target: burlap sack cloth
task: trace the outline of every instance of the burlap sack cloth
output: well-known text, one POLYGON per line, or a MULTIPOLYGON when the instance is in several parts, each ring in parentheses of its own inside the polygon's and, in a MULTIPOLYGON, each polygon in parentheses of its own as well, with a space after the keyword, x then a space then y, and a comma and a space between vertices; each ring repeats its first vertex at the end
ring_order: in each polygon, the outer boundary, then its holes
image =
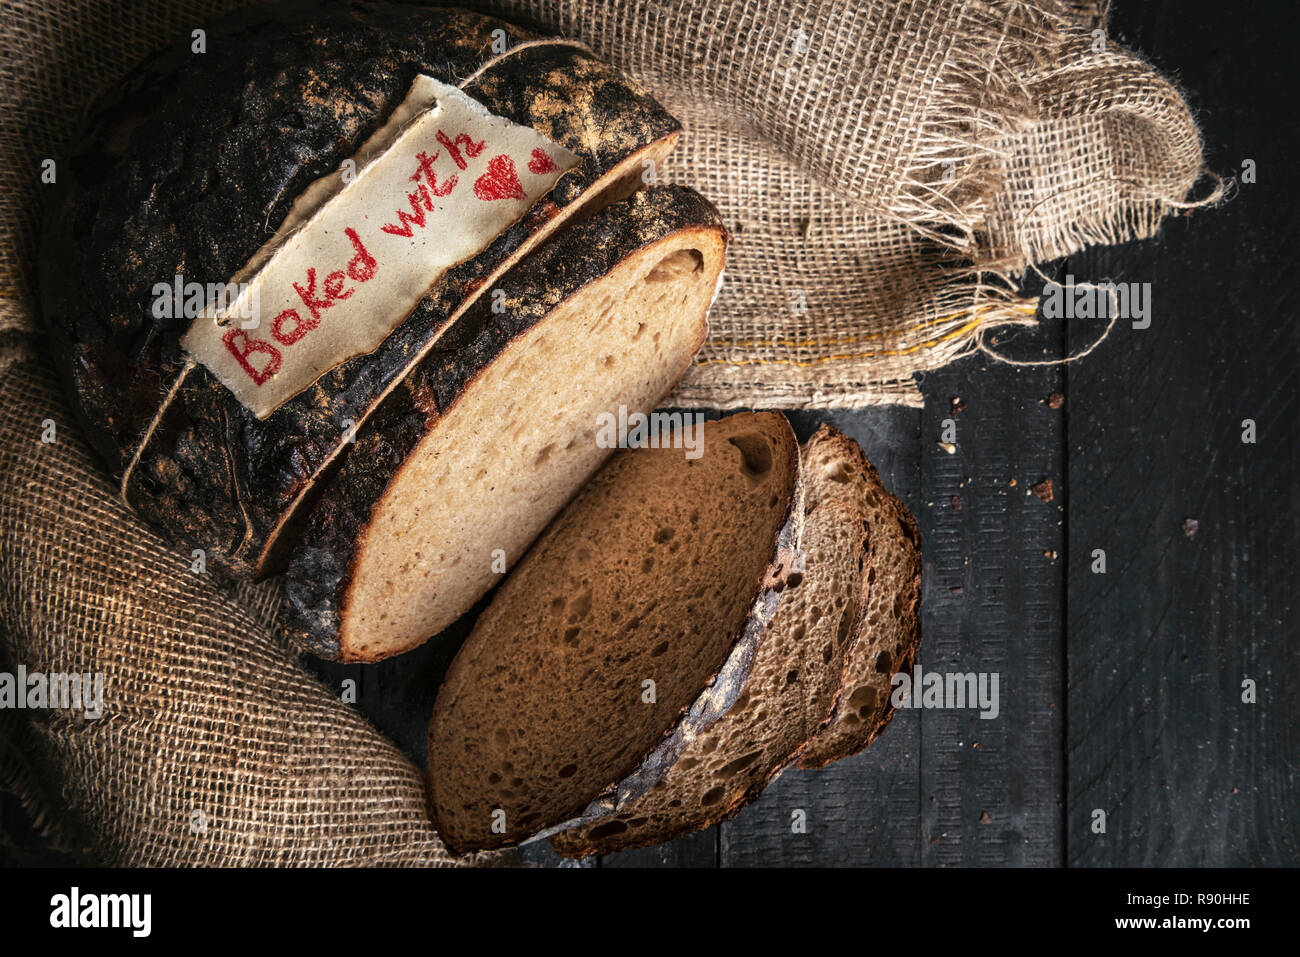
MULTIPOLYGON (((1167 212, 1182 206, 1201 169, 1198 132, 1176 89, 1105 38, 1091 4, 1058 2, 663 0, 501 0, 474 5, 578 37, 641 81, 684 121, 688 132, 662 176, 688 182, 718 203, 735 234, 727 280, 714 312, 712 337, 676 398, 687 405, 788 407, 920 402, 911 375, 979 347, 987 330, 1007 321, 1032 322, 1032 306, 1015 295, 1013 279, 1031 262, 1152 233, 1167 212)), ((43 354, 31 282, 41 159, 60 156, 93 94, 145 54, 233 5, 221 2, 106 3, 99 0, 9 0, 0 9, 3 283, 0 293, 0 364, 4 378, 0 431, 0 648, 4 670, 105 673, 106 714, 93 722, 67 711, 0 711, 0 781, 19 794, 54 839, 102 862, 129 864, 446 863, 448 856, 423 817, 419 776, 409 759, 300 665, 271 632, 279 601, 276 585, 220 587, 128 514, 78 432, 43 354), (58 441, 40 441, 50 420, 58 441)))

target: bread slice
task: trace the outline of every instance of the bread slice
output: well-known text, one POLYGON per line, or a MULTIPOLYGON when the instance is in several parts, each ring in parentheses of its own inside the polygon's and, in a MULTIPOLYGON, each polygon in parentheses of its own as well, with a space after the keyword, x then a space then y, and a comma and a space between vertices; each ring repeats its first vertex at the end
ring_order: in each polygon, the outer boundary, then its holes
MULTIPOLYGON (((837 500, 818 487, 832 481, 822 469, 804 468, 805 518, 799 556, 773 619, 761 638, 747 683, 729 711, 695 737, 652 789, 605 819, 552 835, 551 843, 561 854, 577 857, 658 843, 726 820, 755 798, 788 765, 793 755, 827 720, 840 685, 843 658, 861 623, 859 602, 868 548, 868 528, 856 504, 837 500)), ((843 454, 837 447, 825 451, 826 433, 819 433, 803 448, 803 460, 823 460, 826 454, 843 454)))
POLYGON ((288 567, 289 638, 319 655, 346 661, 375 661, 414 648, 454 621, 495 584, 614 449, 600 433, 600 417, 648 413, 674 388, 705 338, 707 314, 723 267, 725 235, 713 207, 686 187, 650 187, 574 226, 529 258, 502 283, 501 313, 485 299, 467 316, 359 433, 351 457, 322 496, 288 567))
POLYGON ((447 846, 456 852, 506 845, 588 817, 600 816, 648 791, 703 728, 732 706, 747 678, 759 640, 777 608, 803 512, 797 502, 798 446, 783 416, 744 412, 703 426, 703 455, 689 459, 680 448, 642 448, 618 454, 556 519, 499 591, 453 662, 437 698, 430 727, 427 793, 430 816, 447 846))
POLYGON ((805 468, 830 480, 811 483, 814 500, 851 502, 862 510, 869 524, 871 540, 867 574, 860 603, 866 609, 860 632, 846 653, 842 685, 829 721, 801 749, 796 760, 800 768, 818 768, 863 750, 881 734, 894 712, 891 700, 893 674, 912 670, 920 639, 921 537, 919 527, 907 507, 884 487, 877 472, 854 441, 823 424, 811 444, 805 468))
POLYGON ((205 551, 209 566, 242 578, 278 573, 314 497, 351 448, 349 438, 474 302, 489 295, 506 270, 567 223, 639 187, 646 162, 661 162, 680 134, 680 124, 641 89, 573 41, 546 37, 493 18, 461 10, 355 3, 264 8, 238 12, 206 28, 218 57, 193 57, 188 41, 144 63, 105 95, 58 178, 61 193, 42 234, 40 290, 55 359, 90 439, 119 476, 124 500, 176 542, 205 551), (192 319, 154 317, 152 287, 182 274, 186 282, 225 284, 259 250, 310 183, 337 170, 402 101, 417 73, 458 85, 492 113, 534 129, 582 158, 525 216, 478 254, 450 268, 378 350, 338 365, 260 421, 204 367, 190 364, 179 342, 192 319))

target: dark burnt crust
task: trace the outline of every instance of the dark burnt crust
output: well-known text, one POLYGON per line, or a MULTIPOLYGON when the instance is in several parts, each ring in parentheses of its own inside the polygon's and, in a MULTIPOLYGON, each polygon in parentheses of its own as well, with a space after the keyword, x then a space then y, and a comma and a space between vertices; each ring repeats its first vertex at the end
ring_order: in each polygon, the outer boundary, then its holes
POLYGON ((534 39, 536 34, 465 13, 394 7, 301 2, 237 13, 206 26, 208 51, 202 58, 190 52, 189 36, 140 64, 101 98, 64 164, 60 195, 43 232, 41 292, 50 331, 75 351, 64 359, 84 387, 74 393, 117 471, 183 362, 177 342, 189 320, 152 317, 152 286, 181 269, 191 281, 224 282, 252 256, 286 214, 296 196, 311 182, 338 166, 381 122, 423 64, 441 78, 469 74, 484 57, 481 29, 505 28, 512 44, 534 39), (266 143, 277 143, 279 156, 268 156, 266 143))
POLYGON ((353 451, 322 493, 289 560, 286 582, 289 610, 284 635, 297 646, 326 659, 365 660, 345 655, 339 641, 340 616, 352 578, 352 571, 373 512, 418 441, 448 412, 468 387, 509 346, 572 295, 611 272, 623 259, 652 244, 688 229, 707 231, 720 243, 725 235, 717 210, 695 191, 677 185, 645 189, 570 227, 548 241, 505 276, 499 285, 506 294, 504 314, 492 314, 488 298, 480 299, 449 328, 422 361, 359 430, 353 451))
MULTIPOLYGON (((305 2, 234 15, 208 27, 208 51, 198 70, 188 40, 137 67, 105 100, 62 171, 62 195, 42 235, 40 290, 57 364, 87 433, 115 473, 121 473, 186 361, 178 342, 190 320, 152 318, 152 286, 182 271, 187 281, 224 282, 264 243, 306 185, 339 166, 386 117, 419 72, 456 84, 491 56, 492 31, 503 29, 511 47, 538 36, 506 22, 462 11, 375 4, 305 2)), ((500 60, 465 88, 495 113, 532 126, 583 157, 581 165, 481 254, 454 268, 377 352, 344 363, 260 422, 201 366, 190 371, 131 476, 126 498, 145 518, 182 543, 206 549, 211 566, 244 578, 258 573, 264 545, 337 449, 347 420, 359 421, 488 274, 621 160, 681 129, 671 116, 617 72, 573 45, 528 46, 500 60)))

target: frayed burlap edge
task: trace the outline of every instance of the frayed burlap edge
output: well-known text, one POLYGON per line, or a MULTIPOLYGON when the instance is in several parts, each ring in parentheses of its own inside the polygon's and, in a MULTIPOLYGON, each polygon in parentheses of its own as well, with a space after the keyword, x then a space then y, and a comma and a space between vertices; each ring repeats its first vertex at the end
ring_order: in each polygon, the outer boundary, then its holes
MULTIPOLYGON (((1204 174, 1200 133, 1179 91, 1138 58, 1114 45, 1103 33, 1108 4, 1043 5, 966 3, 967 41, 955 45, 935 92, 934 107, 896 201, 880 215, 932 243, 934 284, 912 315, 863 314, 851 323, 829 321, 830 334, 813 342, 755 338, 732 339, 730 351, 717 347, 732 331, 725 319, 671 401, 686 407, 848 408, 880 404, 922 405, 913 376, 981 351, 1000 361, 1022 364, 987 347, 988 340, 1010 325, 1036 327, 1037 299, 1020 293, 1022 280, 1035 263, 1068 256, 1087 247, 1151 238, 1169 215, 1214 206, 1226 198, 1225 184, 1217 180, 1202 199, 1187 199, 1204 174), (1139 169, 1110 140, 1125 137, 1145 141, 1138 154, 1154 161, 1139 169), (810 344, 816 355, 780 354, 810 344)), ((1110 330, 1108 325, 1087 349, 1059 361, 1072 361, 1093 351, 1110 330)))

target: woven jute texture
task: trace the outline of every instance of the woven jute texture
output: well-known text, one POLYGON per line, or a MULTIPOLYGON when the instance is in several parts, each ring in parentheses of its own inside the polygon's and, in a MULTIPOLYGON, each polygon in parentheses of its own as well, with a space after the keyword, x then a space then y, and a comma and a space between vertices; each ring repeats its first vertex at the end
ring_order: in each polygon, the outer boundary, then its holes
POLYGON ((451 860, 424 815, 421 778, 410 760, 334 693, 318 683, 272 635, 281 596, 277 583, 220 587, 130 515, 75 427, 51 370, 42 359, 8 356, 0 402, 0 539, 0 671, 103 676, 103 713, 92 720, 77 709, 0 710, 0 784, 16 791, 56 841, 94 860, 126 865, 444 864, 451 860))
MULTIPOLYGON (((728 276, 713 314, 711 339, 674 400, 685 405, 795 407, 920 402, 911 375, 979 348, 987 331, 1007 322, 1032 323, 1033 305, 1017 295, 1015 280, 1029 264, 1092 244, 1146 236, 1185 201, 1202 167, 1197 129, 1175 88, 1107 40, 1089 3, 842 0, 500 0, 471 5, 581 39, 643 83, 681 118, 688 131, 660 177, 692 184, 720 206, 734 234, 728 276)), ((0 710, 0 784, 17 792, 51 838, 96 860, 122 864, 452 863, 423 816, 419 775, 404 755, 305 669, 272 635, 280 600, 277 583, 224 588, 134 519, 119 502, 76 426, 43 351, 32 286, 34 241, 46 191, 39 182, 42 159, 62 156, 92 97, 142 56, 238 4, 213 0, 6 0, 0 11, 0 276, 0 671, 104 674, 105 714, 94 721, 64 710, 0 710)))
POLYGON ((725 284, 712 315, 710 339, 672 402, 711 407, 853 407, 877 403, 920 404, 912 373, 938 367, 978 348, 991 330, 1008 323, 1033 324, 1034 303, 1015 294, 1016 278, 1032 263, 1098 244, 1150 236, 1169 211, 1180 208, 1202 171, 1197 128, 1176 88, 1104 35, 1094 3, 1038 2, 746 0, 626 0, 498 0, 477 5, 575 36, 641 82, 681 119, 688 130, 663 175, 695 187, 718 205, 734 235, 725 284))

